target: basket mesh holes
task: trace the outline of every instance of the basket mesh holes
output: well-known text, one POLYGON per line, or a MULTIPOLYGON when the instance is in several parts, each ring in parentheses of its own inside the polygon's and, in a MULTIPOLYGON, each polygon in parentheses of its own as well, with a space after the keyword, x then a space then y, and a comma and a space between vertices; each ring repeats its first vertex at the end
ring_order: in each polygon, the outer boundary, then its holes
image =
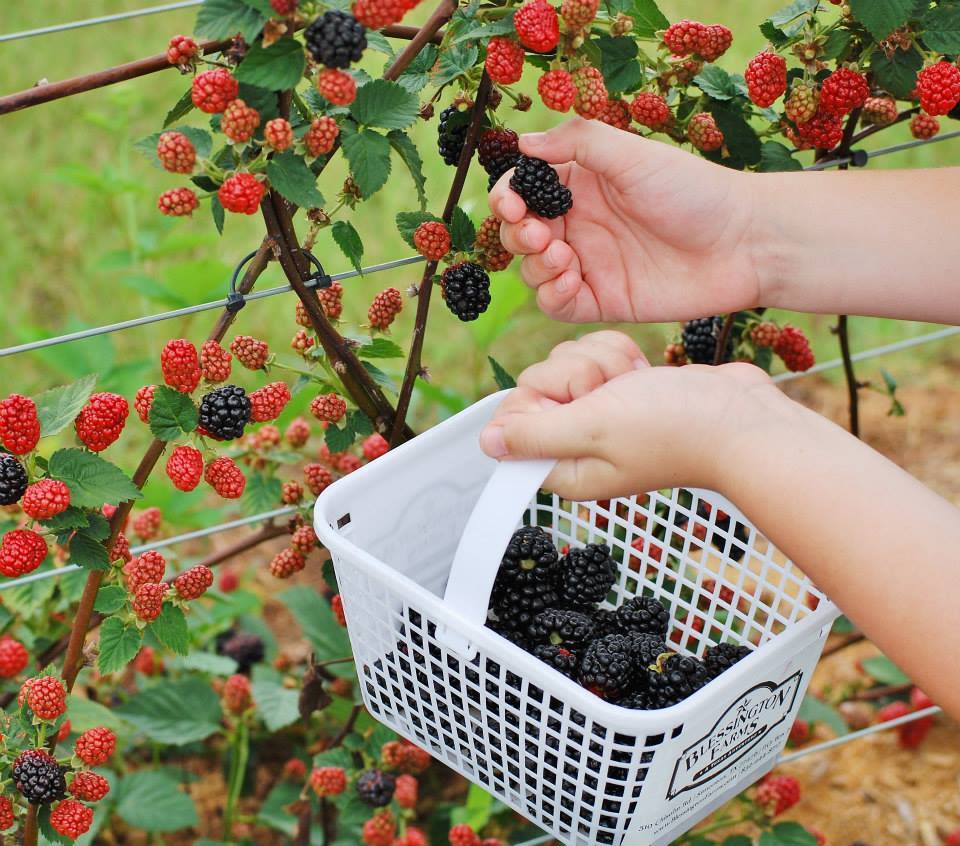
POLYGON ((351 516, 349 512, 337 518, 336 525, 338 529, 342 529, 346 526, 351 523, 351 516))

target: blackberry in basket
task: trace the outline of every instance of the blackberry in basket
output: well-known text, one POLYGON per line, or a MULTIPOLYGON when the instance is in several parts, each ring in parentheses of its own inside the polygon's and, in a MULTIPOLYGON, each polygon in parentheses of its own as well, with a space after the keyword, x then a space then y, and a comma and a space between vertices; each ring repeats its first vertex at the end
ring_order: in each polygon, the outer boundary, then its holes
POLYGON ((632 689, 637 673, 636 654, 632 638, 619 634, 611 634, 593 641, 586 650, 583 656, 578 678, 581 685, 602 698, 611 701, 617 701, 632 689))
POLYGON ((543 529, 535 526, 522 527, 514 533, 503 555, 493 587, 490 607, 501 627, 524 631, 538 613, 559 604, 559 587, 561 571, 558 553, 549 536, 543 529))
POLYGON ((721 643, 706 650, 704 658, 705 665, 711 680, 716 678, 739 661, 749 655, 752 651, 749 647, 727 643, 721 643))
POLYGON ((561 562, 563 575, 561 596, 564 601, 574 607, 588 607, 604 600, 616 580, 617 565, 611 557, 609 547, 602 544, 588 544, 580 549, 571 549, 561 562))
POLYGON ((616 621, 621 632, 658 635, 662 638, 666 637, 670 617, 668 611, 656 598, 638 596, 630 599, 617 608, 615 613, 616 621))
POLYGON ((528 629, 528 637, 533 643, 565 647, 569 650, 576 650, 584 647, 594 638, 594 623, 589 615, 574 610, 558 609, 549 609, 536 616, 528 629))
POLYGON ((668 707, 686 699, 706 684, 710 679, 706 666, 694 656, 675 654, 661 656, 653 667, 646 670, 645 677, 651 710, 668 707))
POLYGON ((564 647, 552 644, 542 644, 533 647, 531 654, 556 670, 571 678, 576 678, 580 663, 575 653, 564 647))

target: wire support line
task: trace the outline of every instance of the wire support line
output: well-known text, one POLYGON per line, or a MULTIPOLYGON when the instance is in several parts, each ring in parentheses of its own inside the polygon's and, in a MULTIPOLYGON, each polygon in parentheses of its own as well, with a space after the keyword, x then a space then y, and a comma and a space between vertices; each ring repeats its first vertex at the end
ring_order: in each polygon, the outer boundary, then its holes
MULTIPOLYGON (((855 353, 851 357, 852 361, 857 362, 941 340, 960 334, 960 326, 952 326, 923 335, 906 339, 855 353)), ((842 366, 844 361, 840 358, 836 358, 813 366, 806 371, 783 373, 773 377, 773 381, 779 383, 789 381, 842 366)))
MULTIPOLYGON (((131 555, 138 555, 146 551, 167 548, 187 541, 210 536, 248 525, 263 522, 295 513, 298 509, 292 506, 288 506, 221 523, 154 542, 135 546, 130 549, 131 555)), ((84 569, 76 565, 67 565, 63 567, 31 574, 12 580, 0 583, 0 592, 17 587, 62 576, 84 569)))
POLYGON ((43 27, 0 35, 0 43, 40 36, 102 24, 187 8, 201 5, 204 0, 180 0, 180 2, 169 3, 162 5, 95 17, 43 27))
POLYGON ((858 158, 856 154, 810 165, 802 168, 807 171, 820 171, 830 168, 853 164, 860 166, 867 164, 871 159, 903 151, 928 144, 936 143, 960 137, 960 129, 935 136, 929 139, 919 139, 870 151, 857 151, 861 156, 866 152, 867 158, 863 160, 858 158))
MULTIPOLYGON (((225 308, 229 300, 225 298, 132 319, 42 339, 0 349, 0 358, 102 335, 216 309, 225 308)), ((331 275, 330 280, 337 281, 375 273, 425 261, 422 256, 418 255, 394 260, 363 268, 361 271, 351 270, 331 275)), ((259 300, 289 292, 293 289, 287 284, 245 294, 244 301, 259 300)))

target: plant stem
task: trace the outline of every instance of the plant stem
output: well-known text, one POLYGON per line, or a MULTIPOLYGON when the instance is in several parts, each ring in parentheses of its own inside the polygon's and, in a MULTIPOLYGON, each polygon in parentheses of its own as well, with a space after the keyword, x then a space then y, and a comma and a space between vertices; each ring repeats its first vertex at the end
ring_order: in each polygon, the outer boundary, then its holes
POLYGON ((726 347, 730 337, 736 316, 736 312, 731 312, 726 316, 719 335, 715 352, 713 364, 717 365, 724 364, 726 347))
POLYGON ((232 826, 234 814, 244 780, 249 753, 249 736, 248 729, 245 719, 241 717, 233 733, 231 748, 231 761, 227 802, 224 814, 224 841, 231 844, 233 840, 232 826))

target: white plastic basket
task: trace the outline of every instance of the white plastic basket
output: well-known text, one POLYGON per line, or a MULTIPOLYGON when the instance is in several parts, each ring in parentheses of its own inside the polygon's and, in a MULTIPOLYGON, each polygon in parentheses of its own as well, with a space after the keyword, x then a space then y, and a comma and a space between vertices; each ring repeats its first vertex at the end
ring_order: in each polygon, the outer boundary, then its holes
POLYGON ((371 714, 569 845, 659 846, 670 841, 769 770, 782 750, 837 609, 722 496, 701 490, 678 489, 604 503, 575 503, 537 493, 551 462, 495 462, 479 451, 478 434, 504 396, 497 393, 332 485, 316 501, 315 529, 332 554, 365 703, 371 714), (700 655, 717 639, 757 646, 754 652, 687 700, 666 709, 635 712, 604 701, 483 626, 492 583, 509 535, 524 521, 548 530, 557 544, 607 543, 622 566, 607 604, 612 608, 643 591, 670 607, 676 648, 700 655), (642 537, 643 552, 631 545, 642 537))

